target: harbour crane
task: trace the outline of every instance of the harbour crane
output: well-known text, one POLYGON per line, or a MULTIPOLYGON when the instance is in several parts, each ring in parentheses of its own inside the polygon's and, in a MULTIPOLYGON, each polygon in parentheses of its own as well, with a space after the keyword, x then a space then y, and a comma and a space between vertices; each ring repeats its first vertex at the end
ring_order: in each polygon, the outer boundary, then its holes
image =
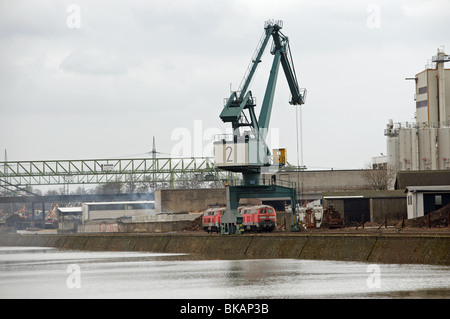
POLYGON ((261 169, 271 165, 271 153, 265 141, 268 132, 279 67, 281 63, 292 95, 289 102, 292 106, 305 104, 306 90, 299 87, 294 67, 288 39, 281 31, 283 24, 281 20, 267 20, 264 26, 264 31, 238 90, 232 92, 220 114, 221 120, 225 123, 231 123, 233 131, 232 135, 220 135, 215 137, 214 146, 214 158, 216 167, 229 171, 242 173, 242 184, 238 186, 231 186, 227 188, 227 209, 222 218, 222 233, 227 234, 240 233, 239 224, 243 221, 238 210, 239 198, 258 198, 258 196, 271 197, 279 197, 286 195, 291 198, 291 202, 293 209, 293 217, 291 221, 291 229, 295 227, 296 189, 274 185, 261 185, 261 169), (255 110, 256 102, 249 87, 268 43, 272 37, 273 42, 270 52, 274 57, 259 116, 256 117, 255 110))

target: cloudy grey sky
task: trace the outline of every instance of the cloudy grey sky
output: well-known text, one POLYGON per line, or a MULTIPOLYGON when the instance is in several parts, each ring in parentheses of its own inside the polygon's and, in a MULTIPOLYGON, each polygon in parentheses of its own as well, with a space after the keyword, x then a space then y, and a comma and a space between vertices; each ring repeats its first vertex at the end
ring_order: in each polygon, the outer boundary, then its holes
MULTIPOLYGON (((302 107, 303 131, 303 162, 309 168, 360 168, 374 156, 387 152, 383 129, 390 118, 397 122, 413 121, 414 115, 414 82, 404 80, 417 74, 441 45, 450 53, 450 0, 411 1, 391 0, 348 1, 324 0, 151 0, 147 1, 83 0, 0 0, 0 151, 7 150, 8 160, 81 159, 144 156, 151 150, 154 135, 159 152, 199 156, 208 154, 211 133, 228 128, 219 118, 224 98, 229 96, 230 88, 237 89, 262 33, 265 19, 279 19, 284 21, 283 33, 289 37, 299 85, 308 89, 306 104, 302 107), (191 142, 189 147, 184 147, 187 137, 191 142)), ((297 164, 296 109, 288 104, 289 92, 284 75, 280 69, 271 123, 281 137, 274 144, 288 149, 288 161, 297 164)), ((262 101, 272 57, 266 51, 252 88, 258 102, 262 101)))

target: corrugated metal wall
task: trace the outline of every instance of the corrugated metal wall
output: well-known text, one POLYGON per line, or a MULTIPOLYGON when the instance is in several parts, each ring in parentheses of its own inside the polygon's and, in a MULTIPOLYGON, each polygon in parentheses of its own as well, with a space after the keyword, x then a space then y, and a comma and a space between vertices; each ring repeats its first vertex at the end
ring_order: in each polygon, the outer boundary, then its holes
POLYGON ((406 197, 400 198, 375 198, 371 199, 371 221, 381 224, 384 220, 386 215, 388 223, 392 221, 397 221, 402 220, 403 216, 406 220, 407 216, 407 212, 406 197))
POLYGON ((358 199, 352 198, 330 199, 324 199, 323 201, 324 209, 331 205, 341 214, 345 221, 356 222, 360 222, 363 214, 365 222, 369 221, 382 224, 386 216, 388 222, 399 221, 403 218, 407 218, 407 214, 406 195, 405 197, 383 198, 364 198, 358 199))

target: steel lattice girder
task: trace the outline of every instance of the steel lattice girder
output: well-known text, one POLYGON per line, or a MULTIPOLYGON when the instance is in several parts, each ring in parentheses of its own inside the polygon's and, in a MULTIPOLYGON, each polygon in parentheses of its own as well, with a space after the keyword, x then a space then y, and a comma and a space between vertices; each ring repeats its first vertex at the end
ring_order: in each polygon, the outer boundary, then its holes
POLYGON ((0 179, 14 185, 46 185, 69 184, 98 184, 110 182, 130 182, 171 183, 182 181, 192 181, 196 175, 204 176, 209 175, 211 180, 218 180, 225 179, 227 173, 216 170, 212 158, 134 158, 132 159, 107 159, 73 160, 27 161, 14 161, 0 162, 0 179))

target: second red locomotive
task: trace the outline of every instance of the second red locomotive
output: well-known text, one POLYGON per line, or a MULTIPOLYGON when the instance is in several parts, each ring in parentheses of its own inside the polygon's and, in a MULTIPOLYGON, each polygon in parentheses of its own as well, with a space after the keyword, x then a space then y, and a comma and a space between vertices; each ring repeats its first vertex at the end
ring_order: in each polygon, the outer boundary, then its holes
POLYGON ((243 226, 246 231, 272 231, 277 227, 276 212, 273 207, 266 205, 256 205, 258 206, 243 207, 239 210, 243 218, 243 226))

